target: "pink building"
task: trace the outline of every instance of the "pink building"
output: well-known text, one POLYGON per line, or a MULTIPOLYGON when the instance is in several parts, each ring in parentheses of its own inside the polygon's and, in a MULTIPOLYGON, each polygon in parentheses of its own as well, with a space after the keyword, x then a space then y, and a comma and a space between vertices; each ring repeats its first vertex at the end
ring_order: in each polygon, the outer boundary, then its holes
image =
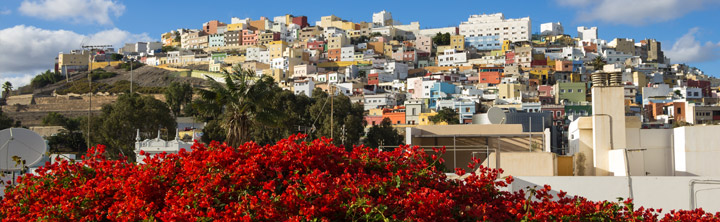
POLYGON ((572 72, 573 70, 573 62, 571 61, 557 60, 555 63, 555 71, 562 72, 572 72))
POLYGON ((258 34, 255 32, 251 30, 243 30, 242 35, 242 41, 241 39, 242 45, 256 45, 258 41, 258 34))

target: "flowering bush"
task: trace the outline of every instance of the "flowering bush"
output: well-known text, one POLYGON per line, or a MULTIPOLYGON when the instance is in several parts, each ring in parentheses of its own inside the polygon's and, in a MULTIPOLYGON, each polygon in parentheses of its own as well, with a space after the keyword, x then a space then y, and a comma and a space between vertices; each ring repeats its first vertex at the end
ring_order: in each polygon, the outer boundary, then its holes
MULTIPOLYGON (((461 180, 447 179, 444 173, 434 168, 434 162, 442 162, 435 156, 430 156, 417 148, 406 147, 390 152, 359 146, 348 152, 343 148, 332 145, 328 139, 301 142, 302 134, 265 146, 249 143, 236 148, 215 142, 206 146, 196 142, 192 152, 147 157, 145 165, 136 165, 125 160, 107 160, 104 155, 105 146, 90 149, 82 161, 75 163, 63 162, 45 165, 38 175, 24 175, 15 186, 7 187, 5 197, 0 204, 0 217, 5 221, 137 221, 141 220, 154 221, 352 221, 362 220, 379 221, 515 221, 519 220, 536 221, 562 220, 569 221, 602 220, 658 220, 659 210, 639 208, 634 210, 631 202, 592 202, 580 197, 568 197, 563 193, 551 195, 549 186, 527 192, 505 192, 498 189, 512 182, 512 177, 497 179, 501 171, 481 167, 461 180)), ((672 211, 664 216, 662 220, 718 220, 720 214, 710 214, 700 210, 690 211, 672 211)), ((463 170, 457 169, 456 173, 463 176, 463 170)), ((469 168, 477 165, 476 160, 469 168)))

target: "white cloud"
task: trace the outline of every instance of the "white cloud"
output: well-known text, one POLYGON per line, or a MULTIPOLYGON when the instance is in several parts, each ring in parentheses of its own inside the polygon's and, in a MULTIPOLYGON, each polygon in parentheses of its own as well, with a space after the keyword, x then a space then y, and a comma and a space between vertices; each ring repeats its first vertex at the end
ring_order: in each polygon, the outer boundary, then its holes
POLYGON ((0 84, 4 84, 6 82, 10 82, 15 90, 21 86, 22 86, 30 84, 30 82, 35 75, 27 74, 24 75, 18 76, 14 76, 6 77, 0 76, 0 84))
POLYGON ((672 62, 677 63, 702 62, 712 61, 720 59, 720 43, 707 42, 703 44, 696 40, 695 36, 699 30, 697 27, 689 30, 690 31, 678 39, 674 44, 671 49, 665 52, 666 56, 670 58, 672 62))
POLYGON ((56 58, 59 52, 68 52, 74 49, 80 49, 84 39, 86 44, 92 44, 113 45, 116 49, 125 43, 141 41, 153 41, 146 33, 139 34, 135 34, 115 28, 103 31, 90 35, 79 34, 72 31, 62 30, 48 30, 30 26, 18 25, 13 27, 0 30, 0 48, 2 52, 0 55, 0 79, 11 78, 19 78, 28 75, 34 75, 42 71, 49 69, 53 69, 56 58))
POLYGON ((717 0, 615 0, 598 0, 594 1, 586 0, 555 0, 561 5, 573 7, 577 8, 577 16, 579 21, 601 21, 616 24, 641 25, 651 23, 667 21, 681 17, 693 11, 701 10, 709 6, 717 4, 717 0))
POLYGON ((1 10, 0 11, 0 15, 8 15, 12 13, 12 11, 8 9, 3 9, 1 10))
POLYGON ((112 24, 111 16, 117 17, 123 14, 125 7, 123 4, 112 0, 24 0, 21 4, 18 10, 23 14, 29 16, 37 17, 48 20, 66 19, 78 23, 83 23, 112 24))

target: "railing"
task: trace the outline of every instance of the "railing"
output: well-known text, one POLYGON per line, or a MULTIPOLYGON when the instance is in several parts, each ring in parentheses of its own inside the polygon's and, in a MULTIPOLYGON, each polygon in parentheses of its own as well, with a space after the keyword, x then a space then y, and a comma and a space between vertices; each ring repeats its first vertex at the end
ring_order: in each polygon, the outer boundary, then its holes
MULTIPOLYGON (((466 152, 471 152, 471 155, 474 159, 476 154, 485 154, 486 162, 486 167, 490 168, 490 163, 489 158, 491 152, 495 152, 498 150, 491 148, 487 145, 456 145, 448 145, 426 146, 416 146, 420 148, 425 152, 436 152, 432 149, 435 148, 445 147, 447 152, 452 152, 453 156, 453 169, 457 168, 457 151, 466 152)), ((401 145, 394 146, 379 146, 380 151, 385 151, 393 148, 397 148, 401 145)), ((439 152, 435 154, 440 154, 439 152)))

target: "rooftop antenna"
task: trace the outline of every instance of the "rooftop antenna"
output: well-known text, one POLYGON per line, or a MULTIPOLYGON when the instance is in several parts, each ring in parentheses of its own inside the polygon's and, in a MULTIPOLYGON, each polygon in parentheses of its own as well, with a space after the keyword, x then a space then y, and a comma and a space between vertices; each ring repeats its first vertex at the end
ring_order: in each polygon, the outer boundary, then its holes
POLYGON ((89 97, 88 110, 87 117, 88 115, 87 128, 87 147, 91 147, 91 122, 92 112, 91 114, 92 106, 92 96, 93 92, 92 85, 92 74, 91 76, 93 62, 94 60, 94 55, 93 51, 97 49, 104 49, 113 46, 111 45, 85 45, 86 39, 84 39, 81 47, 84 49, 90 49, 88 70, 87 74, 89 87, 89 97))

